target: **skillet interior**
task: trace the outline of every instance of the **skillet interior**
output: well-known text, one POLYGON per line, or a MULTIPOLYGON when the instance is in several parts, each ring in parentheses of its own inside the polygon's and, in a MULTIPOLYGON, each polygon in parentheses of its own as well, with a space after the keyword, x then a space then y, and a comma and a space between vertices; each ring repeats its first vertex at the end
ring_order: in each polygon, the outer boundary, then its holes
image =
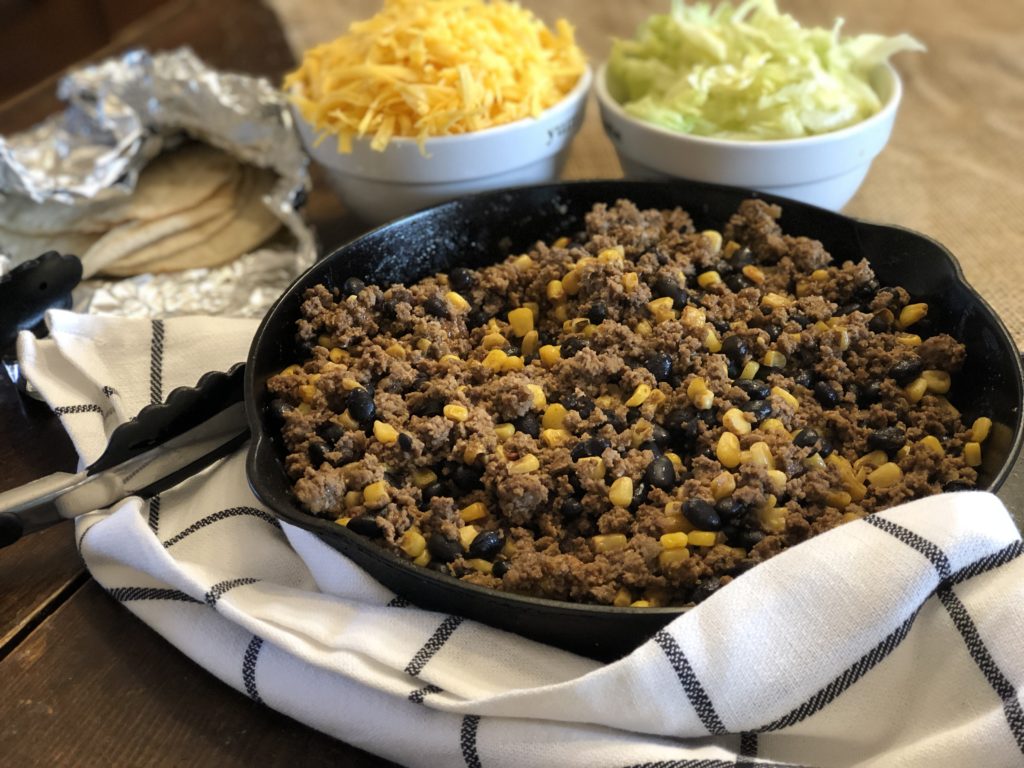
POLYGON ((376 283, 411 282, 458 265, 483 266, 528 249, 536 242, 575 232, 594 203, 629 198, 641 207, 684 207, 699 228, 721 228, 742 200, 755 196, 783 206, 781 225, 785 232, 819 239, 837 261, 867 257, 882 283, 904 285, 917 300, 928 301, 935 330, 948 332, 967 345, 967 361, 949 396, 968 420, 987 414, 995 422, 980 472, 980 487, 996 491, 1011 470, 1022 443, 1021 405, 1024 395, 1021 360, 1006 327, 966 281, 953 255, 937 242, 912 231, 860 221, 808 205, 743 190, 688 182, 596 181, 557 184, 482 194, 447 203, 382 227, 334 251, 301 276, 272 307, 255 336, 246 367, 246 408, 252 436, 247 463, 248 480, 256 496, 282 519, 312 532, 359 564, 387 587, 425 608, 455 613, 595 658, 612 659, 630 651, 685 608, 619 608, 574 604, 507 594, 458 581, 394 556, 345 528, 303 512, 294 499, 282 465, 282 447, 266 414, 266 379, 286 366, 302 359, 293 334, 303 292, 318 283, 338 287, 350 275, 376 283))

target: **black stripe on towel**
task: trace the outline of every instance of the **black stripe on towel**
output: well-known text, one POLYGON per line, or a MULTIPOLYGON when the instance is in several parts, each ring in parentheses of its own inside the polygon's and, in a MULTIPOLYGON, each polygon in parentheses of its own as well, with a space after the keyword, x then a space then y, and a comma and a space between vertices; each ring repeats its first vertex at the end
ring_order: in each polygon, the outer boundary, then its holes
POLYGON ((423 703, 426 696, 430 694, 439 693, 444 690, 434 684, 428 684, 427 686, 413 691, 409 694, 408 699, 411 702, 419 704, 423 703))
POLYGON ((951 567, 947 557, 938 546, 906 528, 877 515, 868 515, 862 519, 867 523, 893 536, 903 543, 925 556, 933 565, 943 581, 949 578, 951 573, 951 567))
MULTIPOLYGON (((877 645, 832 681, 791 712, 764 726, 754 729, 758 732, 772 731, 791 726, 814 714, 835 699, 892 652, 908 634, 920 610, 920 606, 910 616, 877 645)), ((1024 546, 1018 541, 990 555, 982 557, 950 575, 948 579, 938 584, 934 594, 951 583, 955 584, 998 568, 1024 554, 1024 546)), ((874 516, 867 516, 864 520, 870 521, 874 516)))
POLYGON ((102 389, 103 394, 109 398, 113 397, 117 393, 116 389, 110 386, 104 385, 102 389))
POLYGON ((224 581, 214 585, 205 595, 205 603, 211 607, 213 607, 225 593, 237 587, 252 584, 260 581, 260 579, 251 577, 244 577, 224 581))
POLYGON ((467 768, 481 768, 481 763, 477 748, 477 739, 478 729, 481 717, 477 715, 465 715, 462 721, 460 732, 460 745, 463 758, 467 768))
POLYGON ((989 684, 1002 701, 1005 718, 1020 751, 1024 754, 1024 714, 1014 686, 1000 669, 982 639, 966 607, 952 589, 948 587, 939 590, 938 596, 964 641, 971 656, 989 684))
MULTIPOLYGON (((734 768, 735 762, 718 759, 710 758, 706 759, 688 759, 655 761, 627 766, 627 768, 734 768)), ((791 764, 781 764, 769 762, 748 763, 761 768, 797 768, 791 764)))
POLYGON ((160 403, 163 399, 162 393, 163 389, 163 361, 165 330, 163 321, 155 318, 151 323, 150 399, 151 403, 160 403))
POLYGON ((758 742, 759 738, 757 733, 747 732, 742 732, 740 735, 739 755, 735 764, 735 768, 752 768, 758 764, 754 761, 746 758, 756 758, 758 753, 758 742))
POLYGON ((711 701, 674 637, 665 630, 661 630, 653 637, 663 651, 675 672, 691 704, 705 727, 711 733, 717 735, 725 733, 725 728, 711 701))
POLYGON ((100 406, 95 404, 76 404, 78 405, 60 406, 53 409, 54 413, 60 416, 65 415, 92 413, 97 413, 104 417, 104 412, 100 406))
POLYGON ((263 703, 258 691, 255 678, 258 658, 263 645, 263 639, 254 635, 247 647, 242 662, 242 675, 244 687, 246 692, 252 700, 258 703, 263 703))
POLYGON ((396 596, 387 603, 385 607, 404 608, 409 606, 410 602, 406 599, 400 596, 396 596))
POLYGON ((166 600, 202 604, 198 600, 179 590, 164 588, 136 587, 119 587, 108 590, 110 595, 120 602, 151 600, 166 600))
POLYGON ((148 516, 148 525, 154 534, 158 534, 159 523, 161 504, 160 495, 158 494, 149 499, 148 516))
POLYGON ((280 523, 276 518, 263 510, 252 507, 235 507, 222 510, 202 518, 171 538, 163 542, 164 548, 169 548, 194 533, 208 526, 226 519, 241 516, 246 516, 258 518, 270 524, 276 528, 280 529, 280 523))
POLYGON ((447 616, 423 646, 417 652, 404 671, 411 676, 417 676, 429 661, 444 645, 462 622, 464 618, 457 616, 447 616))

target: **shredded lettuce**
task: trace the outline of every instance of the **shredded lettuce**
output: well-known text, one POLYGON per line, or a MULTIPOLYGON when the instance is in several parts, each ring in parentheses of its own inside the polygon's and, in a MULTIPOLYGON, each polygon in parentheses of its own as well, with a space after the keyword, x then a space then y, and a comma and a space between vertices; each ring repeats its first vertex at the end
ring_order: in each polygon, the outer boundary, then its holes
POLYGON ((605 80, 611 96, 633 116, 671 130, 697 135, 734 139, 786 139, 834 131, 863 120, 881 109, 880 99, 867 80, 872 69, 900 51, 923 51, 925 47, 910 35, 885 36, 869 34, 841 37, 842 19, 838 19, 831 29, 802 27, 791 15, 779 13, 775 0, 746 0, 736 7, 725 1, 714 7, 704 1, 688 6, 681 0, 672 0, 670 13, 651 16, 639 28, 635 39, 614 41, 605 80))

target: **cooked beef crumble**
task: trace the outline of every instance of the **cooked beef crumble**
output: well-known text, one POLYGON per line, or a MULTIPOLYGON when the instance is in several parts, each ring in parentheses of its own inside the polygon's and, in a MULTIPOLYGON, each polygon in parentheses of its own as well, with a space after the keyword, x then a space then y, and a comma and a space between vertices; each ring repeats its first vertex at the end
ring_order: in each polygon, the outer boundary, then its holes
POLYGON ((928 308, 899 287, 880 287, 866 261, 835 264, 819 242, 781 233, 778 208, 753 199, 744 203, 721 231, 696 232, 685 211, 640 210, 627 200, 592 209, 584 232, 480 270, 458 268, 411 285, 383 288, 350 278, 339 291, 319 286, 306 294, 297 335, 311 356, 269 380, 287 452, 286 468, 299 501, 313 514, 328 517, 418 563, 488 587, 557 599, 619 605, 680 605, 699 601, 753 565, 824 530, 910 499, 974 484, 988 418, 967 427, 944 395, 964 358, 964 347, 946 334, 921 338, 928 308))

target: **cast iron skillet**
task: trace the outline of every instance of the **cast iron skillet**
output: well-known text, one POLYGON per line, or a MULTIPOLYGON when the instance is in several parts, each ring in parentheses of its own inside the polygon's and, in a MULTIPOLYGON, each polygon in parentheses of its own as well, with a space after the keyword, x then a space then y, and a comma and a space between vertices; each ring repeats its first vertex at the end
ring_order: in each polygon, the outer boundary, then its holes
POLYGON ((630 651, 685 609, 675 608, 620 608, 576 604, 514 595, 475 586, 409 563, 341 526, 305 513, 293 497, 282 463, 283 450, 267 412, 266 380, 273 374, 303 358, 295 341, 295 323, 304 290, 320 283, 333 288, 352 275, 375 283, 411 282, 458 265, 482 266, 529 249, 539 238, 548 241, 582 229, 582 217, 596 203, 629 198, 642 208, 683 206, 699 228, 721 228, 743 199, 756 196, 783 206, 782 226, 786 233, 820 239, 837 261, 867 257, 882 284, 902 284, 916 300, 927 301, 935 330, 948 332, 967 345, 967 360, 949 395, 967 421, 986 414, 996 423, 985 446, 980 486, 995 491, 1008 475, 1022 443, 1022 363, 1007 329, 981 297, 967 284, 956 260, 944 247, 929 238, 901 228, 866 223, 811 206, 736 189, 686 182, 597 181, 558 184, 482 194, 447 203, 386 225, 338 249, 304 273, 272 307, 256 334, 246 367, 245 395, 252 440, 247 463, 248 479, 256 496, 282 519, 310 531, 363 567, 384 585, 424 608, 455 613, 595 658, 612 659, 630 651))

